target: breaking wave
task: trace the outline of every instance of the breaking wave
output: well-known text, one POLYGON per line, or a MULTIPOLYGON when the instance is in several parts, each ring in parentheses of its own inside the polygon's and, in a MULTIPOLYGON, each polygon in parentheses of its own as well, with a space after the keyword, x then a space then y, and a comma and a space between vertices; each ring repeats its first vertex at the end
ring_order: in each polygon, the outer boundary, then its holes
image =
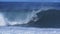
MULTIPOLYGON (((26 11, 28 12, 22 11, 12 11, 8 12, 10 11, 6 12, 8 11, 2 12, 0 12, 0 26, 12 25, 19 24, 26 24, 31 21, 34 21, 35 22, 39 19, 36 14, 42 11, 45 11, 49 9, 54 9, 52 8, 42 8, 38 10, 26 11)), ((42 16, 41 15, 41 17, 42 17, 42 16)))

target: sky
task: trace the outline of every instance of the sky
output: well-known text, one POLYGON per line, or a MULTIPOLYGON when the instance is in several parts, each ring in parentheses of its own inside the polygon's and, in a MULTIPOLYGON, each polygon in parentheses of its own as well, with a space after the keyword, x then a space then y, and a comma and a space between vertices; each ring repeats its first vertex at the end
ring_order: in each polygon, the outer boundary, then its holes
POLYGON ((0 0, 0 2, 60 2, 60 0, 0 0))

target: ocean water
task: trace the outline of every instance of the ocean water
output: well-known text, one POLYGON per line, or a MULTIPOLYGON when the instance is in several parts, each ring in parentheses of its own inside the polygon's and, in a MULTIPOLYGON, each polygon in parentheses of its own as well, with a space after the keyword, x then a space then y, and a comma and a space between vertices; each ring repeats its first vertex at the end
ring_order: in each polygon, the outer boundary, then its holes
MULTIPOLYGON (((53 2, 0 2, 0 34, 60 34, 60 28, 54 28, 52 27, 52 28, 22 27, 20 25, 22 25, 22 24, 27 24, 27 26, 29 25, 29 26, 32 26, 26 23, 29 23, 30 21, 34 21, 33 23, 36 22, 37 23, 36 21, 39 19, 37 13, 40 13, 41 11, 46 11, 50 9, 54 10, 53 9, 60 10, 60 3, 53 3, 53 2), (19 25, 19 26, 16 26, 16 25, 19 25), (14 25, 15 25, 15 26, 14 25)), ((42 18, 42 15, 39 15, 41 19, 42 18)), ((42 25, 45 26, 45 25, 43 25, 44 23, 42 25)), ((50 24, 50 25, 52 25, 50 24)), ((58 24, 59 25, 59 24, 58 24)), ((35 26, 35 25, 34 25, 35 26)))
POLYGON ((1 27, 0 30, 0 34, 60 34, 60 29, 58 28, 59 29, 53 28, 33 28, 29 27, 31 28, 25 27, 14 27, 10 26, 12 27, 1 27))

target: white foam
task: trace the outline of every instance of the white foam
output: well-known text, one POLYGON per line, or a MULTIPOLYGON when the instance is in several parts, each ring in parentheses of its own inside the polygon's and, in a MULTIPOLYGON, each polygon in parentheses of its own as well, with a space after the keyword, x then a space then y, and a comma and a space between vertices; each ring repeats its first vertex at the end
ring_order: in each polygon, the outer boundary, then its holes
POLYGON ((0 26, 6 26, 6 24, 4 16, 1 12, 0 14, 0 26))

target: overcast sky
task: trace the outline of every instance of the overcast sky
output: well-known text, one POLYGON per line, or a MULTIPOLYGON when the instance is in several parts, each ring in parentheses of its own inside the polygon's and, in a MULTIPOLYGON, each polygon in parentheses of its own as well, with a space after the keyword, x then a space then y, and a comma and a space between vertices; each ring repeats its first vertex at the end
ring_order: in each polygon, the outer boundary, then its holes
POLYGON ((0 0, 0 2, 60 2, 60 0, 0 0))

